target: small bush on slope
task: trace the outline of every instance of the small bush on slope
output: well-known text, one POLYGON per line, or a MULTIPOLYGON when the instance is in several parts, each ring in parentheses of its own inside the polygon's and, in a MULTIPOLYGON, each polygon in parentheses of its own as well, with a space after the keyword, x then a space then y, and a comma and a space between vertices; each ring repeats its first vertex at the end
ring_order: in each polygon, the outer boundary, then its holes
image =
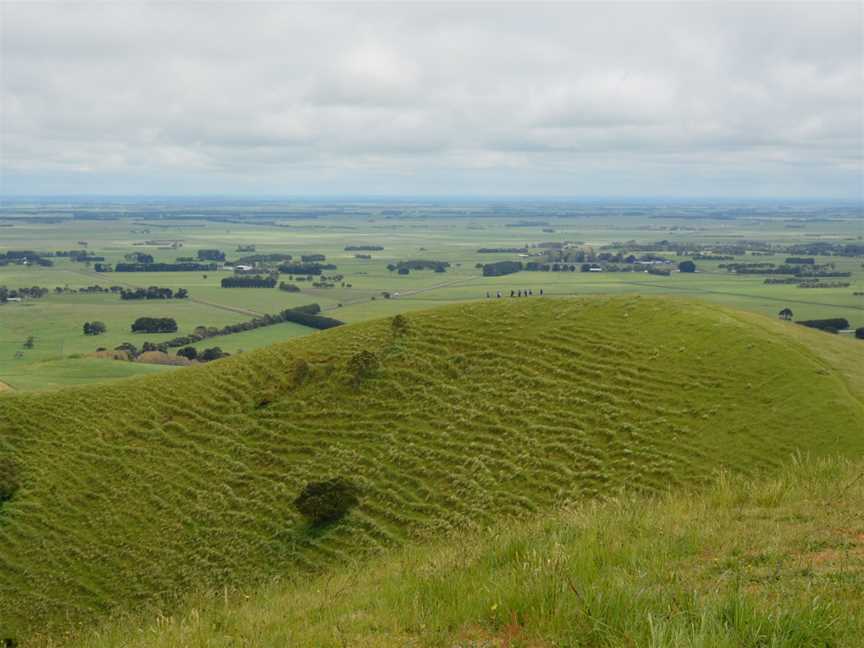
POLYGON ((338 477, 322 481, 309 482, 294 501, 295 508, 313 525, 320 525, 336 521, 340 519, 359 503, 359 489, 347 479, 338 477))
POLYGON ((17 466, 11 459, 5 458, 0 458, 0 504, 9 500, 15 495, 19 487, 19 470, 17 466))
POLYGON ((338 570, 314 580, 298 579, 252 591, 198 595, 187 602, 193 612, 161 619, 157 625, 141 617, 120 620, 68 648, 160 648, 165 645, 192 648, 288 646, 401 648, 405 646, 470 647, 545 646, 593 647, 644 646, 686 648, 860 648, 864 624, 864 463, 835 460, 793 462, 768 481, 747 480, 725 474, 703 494, 677 494, 654 501, 629 497, 589 503, 538 521, 500 524, 482 533, 462 534, 430 546, 412 547, 385 559, 338 570))

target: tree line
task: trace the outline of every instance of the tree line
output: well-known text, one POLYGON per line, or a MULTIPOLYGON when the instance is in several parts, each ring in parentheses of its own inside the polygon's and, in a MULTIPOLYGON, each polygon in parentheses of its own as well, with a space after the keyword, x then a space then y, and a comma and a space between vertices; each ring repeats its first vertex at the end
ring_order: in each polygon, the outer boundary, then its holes
POLYGON ((276 286, 277 282, 276 276, 248 275, 234 275, 236 276, 226 277, 221 279, 221 288, 272 288, 276 286))
MULTIPOLYGON (((200 272, 215 271, 217 267, 216 263, 199 263, 195 262, 167 263, 160 262, 156 263, 124 263, 122 262, 115 265, 113 271, 116 272, 200 272)), ((98 272, 112 272, 111 264, 106 264, 96 263, 93 268, 98 272)))
MULTIPOLYGON (((177 348, 192 345, 206 339, 238 333, 286 322, 292 322, 321 330, 343 325, 343 321, 320 315, 321 309, 319 304, 314 303, 284 310, 276 314, 268 314, 243 322, 226 325, 220 328, 199 326, 195 328, 191 334, 180 336, 167 341, 154 344, 152 350, 165 351, 170 348, 177 348)), ((136 320, 132 327, 133 332, 163 333, 177 331, 177 322, 171 318, 159 318, 143 317, 136 320)), ((128 350, 135 347, 124 342, 124 347, 115 350, 128 350)))
POLYGON ((122 300, 154 300, 177 299, 184 299, 188 298, 188 292, 185 288, 181 288, 174 292, 171 288, 163 287, 151 286, 147 288, 123 289, 119 292, 122 300))

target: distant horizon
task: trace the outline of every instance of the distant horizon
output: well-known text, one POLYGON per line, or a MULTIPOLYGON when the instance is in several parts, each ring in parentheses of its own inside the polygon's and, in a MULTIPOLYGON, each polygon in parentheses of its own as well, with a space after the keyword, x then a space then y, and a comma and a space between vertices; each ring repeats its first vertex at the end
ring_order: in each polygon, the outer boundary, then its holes
POLYGON ((83 193, 79 194, 20 194, 0 195, 0 205, 5 201, 22 201, 26 200, 52 202, 73 200, 82 201, 203 201, 272 202, 276 201, 341 202, 450 202, 454 201, 473 202, 573 202, 596 203, 656 203, 663 202, 686 203, 722 203, 726 202, 777 203, 830 203, 864 205, 864 197, 858 198, 819 196, 686 196, 664 195, 626 196, 530 195, 507 195, 383 194, 224 194, 213 193, 191 194, 110 194, 83 193))

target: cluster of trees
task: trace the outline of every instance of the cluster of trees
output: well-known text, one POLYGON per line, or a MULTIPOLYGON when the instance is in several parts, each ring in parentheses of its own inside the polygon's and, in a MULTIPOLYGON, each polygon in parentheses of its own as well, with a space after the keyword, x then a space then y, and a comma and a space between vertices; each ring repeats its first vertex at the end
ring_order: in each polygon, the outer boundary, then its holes
POLYGON ((187 346, 179 349, 176 354, 177 356, 184 357, 190 360, 204 363, 219 359, 231 355, 225 352, 219 347, 214 347, 205 349, 199 353, 195 347, 191 346, 187 346))
POLYGON ((51 256, 67 258, 74 262, 89 263, 89 262, 104 261, 105 257, 96 255, 86 250, 68 250, 64 251, 60 250, 48 254, 51 256))
POLYGON ((301 260, 303 263, 307 263, 322 262, 326 260, 326 256, 323 254, 309 254, 307 255, 301 255, 301 260))
POLYGON ((291 261, 293 257, 289 254, 275 253, 270 254, 258 254, 242 257, 231 263, 238 265, 251 265, 273 263, 282 263, 291 261))
POLYGON ((787 264, 815 265, 815 259, 811 257, 787 257, 785 260, 786 265, 787 264))
POLYGON ((10 250, 5 253, 0 253, 0 267, 10 265, 8 264, 25 265, 31 264, 46 267, 53 266, 53 261, 45 257, 46 255, 34 251, 20 250, 10 250))
POLYGON ((237 275, 230 277, 226 277, 221 280, 221 288, 272 288, 276 286, 277 282, 276 276, 272 275, 268 276, 256 275, 237 275))
POLYGON ((83 326, 83 331, 84 335, 93 336, 102 334, 107 331, 107 327, 103 322, 99 321, 94 321, 92 322, 85 322, 83 326))
POLYGON ((505 247, 500 248, 481 248, 477 250, 477 253, 527 253, 527 248, 521 247, 511 247, 509 248, 505 247))
POLYGON ((252 244, 248 244, 250 245, 238 245, 237 250, 237 252, 255 252, 256 250, 256 245, 252 244))
POLYGON ((333 328, 341 325, 345 323, 337 319, 319 315, 321 307, 317 304, 310 304, 312 305, 282 311, 281 315, 285 321, 297 323, 302 325, 321 330, 333 328))
POLYGON ((197 252, 197 258, 202 261, 210 261, 223 262, 225 259, 225 253, 217 249, 199 249, 197 252))
POLYGON ((396 271, 400 274, 408 274, 412 270, 419 270, 430 269, 440 273, 446 272, 446 268, 450 267, 450 263, 445 261, 416 259, 414 260, 400 261, 395 264, 388 264, 387 269, 391 272, 396 271))
POLYGON ((296 285, 291 283, 281 282, 279 284, 279 289, 286 292, 301 292, 300 288, 296 285))
POLYGON ((336 269, 336 265, 330 264, 326 265, 318 263, 287 263, 278 266, 278 272, 283 274, 294 275, 320 275, 325 270, 336 269))
POLYGON ((151 286, 146 289, 142 288, 132 289, 121 289, 120 294, 122 300, 135 300, 144 299, 148 300, 161 299, 184 299, 188 298, 188 292, 185 288, 181 288, 174 292, 171 288, 163 287, 151 286))
POLYGON ((132 333, 167 333, 176 332, 178 328, 176 321, 172 318, 162 318, 142 317, 135 320, 131 327, 132 333))
MULTIPOLYGON (((243 322, 227 325, 221 328, 200 326, 195 328, 191 334, 180 336, 159 344, 144 343, 148 350, 165 352, 171 348, 187 347, 209 338, 218 337, 252 330, 285 322, 293 322, 319 329, 326 329, 345 324, 342 321, 319 315, 321 310, 319 304, 310 304, 290 309, 286 309, 279 313, 265 315, 243 322)), ((137 351, 134 346, 128 343, 123 344, 115 350, 125 350, 134 355, 137 351)), ((171 331, 153 330, 148 332, 173 332, 177 330, 175 320, 169 320, 174 323, 174 327, 171 331)), ((136 324, 142 320, 150 320, 154 318, 140 318, 136 324)), ((152 322, 147 321, 145 325, 152 326, 152 322)))
POLYGON ((380 251, 384 250, 384 247, 379 245, 349 245, 344 248, 345 251, 380 251))
POLYGON ((48 294, 51 291, 47 288, 35 286, 31 287, 25 287, 12 289, 5 286, 0 286, 0 303, 5 303, 10 299, 33 298, 41 298, 48 294))
POLYGON ((518 272, 523 269, 523 263, 516 261, 500 261, 494 263, 484 264, 482 267, 483 276, 501 276, 518 272))
POLYGON ((850 324, 848 320, 844 318, 828 318, 826 319, 819 319, 799 321, 795 323, 800 324, 800 325, 833 333, 850 328, 850 324))
MULTIPOLYGON (((160 263, 117 263, 114 269, 117 272, 188 272, 215 271, 218 266, 214 263, 202 263, 192 262, 170 263, 158 262, 160 263)), ((94 268, 99 272, 111 272, 110 264, 95 264, 94 268)))
POLYGON ((732 261, 736 257, 732 256, 711 254, 699 253, 695 253, 691 255, 694 260, 717 261, 732 261))
POLYGON ((797 244, 787 247, 787 253, 800 256, 838 256, 857 257, 864 256, 864 243, 855 243, 821 242, 816 242, 797 244))
POLYGON ((798 285, 799 288, 846 288, 852 285, 848 282, 836 281, 830 281, 824 282, 817 279, 811 280, 802 280, 798 285))
POLYGON ((149 264, 154 263, 154 257, 150 254, 138 252, 134 252, 125 255, 124 257, 127 262, 132 263, 136 263, 149 264))
POLYGON ((777 265, 766 262, 757 262, 755 263, 743 263, 721 264, 718 267, 737 274, 787 275, 805 277, 851 277, 851 272, 834 271, 834 264, 813 265, 809 264, 785 264, 777 265))

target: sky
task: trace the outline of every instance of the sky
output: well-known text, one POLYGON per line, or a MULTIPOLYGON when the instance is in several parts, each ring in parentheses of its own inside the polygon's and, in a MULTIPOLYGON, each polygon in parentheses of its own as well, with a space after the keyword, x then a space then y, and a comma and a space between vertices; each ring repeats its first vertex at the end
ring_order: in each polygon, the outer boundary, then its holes
POLYGON ((84 3, 0 2, 0 195, 215 195, 538 196, 824 198, 864 200, 864 4, 794 3, 441 4, 213 3, 84 3))

